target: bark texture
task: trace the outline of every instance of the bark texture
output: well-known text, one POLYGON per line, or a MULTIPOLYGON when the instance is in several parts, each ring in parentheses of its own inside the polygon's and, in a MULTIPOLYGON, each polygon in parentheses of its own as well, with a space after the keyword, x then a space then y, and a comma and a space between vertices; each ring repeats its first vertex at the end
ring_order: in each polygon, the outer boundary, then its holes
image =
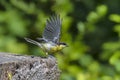
POLYGON ((52 56, 50 56, 46 58, 37 57, 33 56, 28 56, 16 55, 5 53, 0 53, 0 80, 59 80, 60 72, 59 68, 58 70, 56 59, 52 56))

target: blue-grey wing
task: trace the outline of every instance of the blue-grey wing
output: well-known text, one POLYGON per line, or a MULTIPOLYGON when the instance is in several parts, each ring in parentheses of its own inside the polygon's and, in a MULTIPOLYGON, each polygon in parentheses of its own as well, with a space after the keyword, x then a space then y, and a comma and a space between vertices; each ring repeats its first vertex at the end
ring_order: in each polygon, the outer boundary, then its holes
POLYGON ((51 17, 47 20, 46 25, 46 26, 43 33, 43 38, 48 41, 52 41, 57 43, 58 42, 59 42, 60 35, 61 31, 60 33, 62 22, 61 24, 62 20, 61 20, 59 15, 56 15, 51 17))

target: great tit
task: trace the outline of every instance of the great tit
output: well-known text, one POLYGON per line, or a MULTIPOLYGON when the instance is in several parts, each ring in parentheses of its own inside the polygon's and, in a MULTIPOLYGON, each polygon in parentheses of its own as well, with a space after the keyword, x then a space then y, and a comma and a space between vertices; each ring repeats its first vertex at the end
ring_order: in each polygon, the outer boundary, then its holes
POLYGON ((53 15, 55 16, 51 16, 48 20, 47 18, 46 25, 46 26, 43 33, 42 38, 37 38, 38 41, 33 40, 29 38, 25 38, 26 41, 36 45, 40 47, 46 54, 47 56, 49 52, 50 53, 55 53, 60 51, 64 48, 68 46, 66 43, 62 42, 60 42, 61 28, 62 24, 62 20, 60 19, 60 15, 53 15))

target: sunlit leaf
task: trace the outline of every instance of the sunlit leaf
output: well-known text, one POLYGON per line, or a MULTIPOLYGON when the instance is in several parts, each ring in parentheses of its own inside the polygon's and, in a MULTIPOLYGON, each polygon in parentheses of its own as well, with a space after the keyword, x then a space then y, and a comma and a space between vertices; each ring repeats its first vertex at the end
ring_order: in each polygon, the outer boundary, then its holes
POLYGON ((120 15, 116 14, 111 14, 109 18, 110 20, 116 22, 116 23, 120 23, 120 15))

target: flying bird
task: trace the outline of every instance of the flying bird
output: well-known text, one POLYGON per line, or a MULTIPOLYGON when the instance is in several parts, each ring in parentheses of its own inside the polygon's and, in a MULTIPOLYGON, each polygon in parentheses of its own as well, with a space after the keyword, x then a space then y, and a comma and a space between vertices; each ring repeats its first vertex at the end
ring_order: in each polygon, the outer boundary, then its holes
POLYGON ((46 25, 46 26, 43 32, 42 37, 43 38, 37 38, 38 41, 33 40, 29 38, 25 38, 26 41, 30 43, 34 44, 40 47, 46 54, 47 56, 49 52, 51 55, 51 53, 55 53, 60 51, 64 48, 68 46, 66 43, 62 42, 60 42, 61 28, 62 24, 62 20, 60 19, 60 15, 53 15, 55 16, 51 16, 48 20, 47 18, 46 25))

